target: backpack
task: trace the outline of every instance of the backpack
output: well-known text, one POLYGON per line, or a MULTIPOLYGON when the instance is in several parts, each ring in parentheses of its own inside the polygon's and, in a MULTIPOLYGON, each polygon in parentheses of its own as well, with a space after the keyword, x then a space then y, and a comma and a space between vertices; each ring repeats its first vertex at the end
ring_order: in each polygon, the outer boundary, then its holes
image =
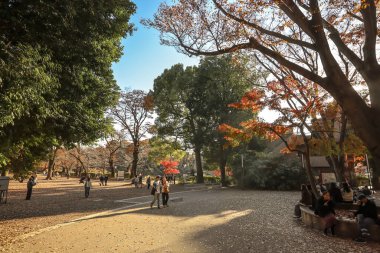
POLYGON ((154 182, 152 187, 151 194, 151 195, 155 195, 155 194, 157 190, 157 186, 156 182, 154 182))

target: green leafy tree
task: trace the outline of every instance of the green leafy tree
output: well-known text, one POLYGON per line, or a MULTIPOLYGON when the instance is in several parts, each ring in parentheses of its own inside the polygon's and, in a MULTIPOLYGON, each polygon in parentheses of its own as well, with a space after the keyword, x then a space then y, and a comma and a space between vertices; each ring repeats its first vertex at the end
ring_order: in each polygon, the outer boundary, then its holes
POLYGON ((205 157, 207 161, 218 164, 221 174, 221 182, 224 187, 226 184, 226 176, 225 169, 229 158, 233 151, 231 147, 227 147, 226 142, 224 138, 224 134, 217 130, 220 125, 225 124, 237 125, 243 120, 254 116, 249 113, 236 110, 228 105, 237 101, 254 85, 258 83, 257 74, 248 69, 249 63, 248 59, 243 57, 234 57, 231 55, 226 55, 219 57, 207 57, 201 61, 198 67, 198 81, 202 84, 205 91, 205 106, 202 111, 204 117, 210 119, 213 127, 205 134, 209 135, 205 150, 205 157))
POLYGON ((58 145, 71 146, 75 143, 89 143, 100 137, 102 131, 111 122, 104 117, 104 112, 118 101, 118 88, 112 74, 111 64, 121 57, 122 52, 121 39, 132 32, 133 27, 129 22, 130 17, 135 11, 135 6, 131 1, 117 0, 84 1, 39 1, 1 1, 0 6, 0 141, 3 144, 0 149, 1 164, 9 163, 11 155, 8 151, 19 148, 35 147, 35 139, 48 139, 51 143, 44 143, 48 148, 58 145))
POLYGON ((158 77, 154 80, 154 89, 152 93, 157 116, 155 124, 159 135, 166 136, 171 136, 182 140, 185 149, 189 148, 193 149, 195 155, 197 175, 197 183, 203 183, 203 172, 201 154, 203 146, 207 140, 205 139, 206 133, 212 126, 211 120, 205 117, 202 112, 206 106, 206 92, 202 84, 197 79, 197 67, 187 67, 185 70, 181 64, 177 64, 166 70, 158 77))

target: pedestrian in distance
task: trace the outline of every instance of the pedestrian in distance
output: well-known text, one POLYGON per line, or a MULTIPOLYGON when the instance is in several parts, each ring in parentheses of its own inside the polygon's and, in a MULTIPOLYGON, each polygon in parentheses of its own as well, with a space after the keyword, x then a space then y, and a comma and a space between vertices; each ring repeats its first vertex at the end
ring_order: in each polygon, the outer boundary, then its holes
POLYGON ((92 184, 91 180, 89 176, 87 176, 86 180, 84 182, 85 194, 85 198, 88 198, 89 197, 90 189, 92 188, 92 184))
POLYGON ((104 178, 102 174, 99 178, 100 182, 99 185, 102 186, 104 185, 104 178))
POLYGON ((168 207, 168 203, 167 205, 169 198, 169 188, 170 184, 168 180, 167 181, 166 177, 163 177, 162 184, 162 195, 163 207, 168 207))
POLYGON ((30 200, 31 198, 33 187, 37 184, 36 179, 37 175, 32 175, 29 179, 27 183, 27 191, 26 200, 30 200))
POLYGON ((136 174, 133 181, 133 182, 135 186, 135 188, 138 188, 138 179, 136 174))
POLYGON ((141 173, 140 172, 138 179, 138 183, 139 181, 140 188, 142 188, 143 182, 142 184, 143 178, 143 177, 141 173))
POLYGON ((146 181, 148 191, 149 190, 151 185, 151 179, 149 175, 146 181))
POLYGON ((151 192, 151 195, 153 195, 153 200, 150 205, 151 208, 153 208, 153 206, 157 200, 157 206, 159 210, 160 208, 160 194, 162 190, 162 185, 160 180, 160 176, 156 176, 155 181, 154 180, 151 192))
POLYGON ((359 237, 355 239, 355 241, 360 243, 364 243, 366 242, 366 238, 370 236, 368 228, 372 225, 380 223, 379 222, 378 218, 378 214, 376 205, 373 201, 369 200, 367 196, 363 194, 358 195, 359 204, 359 208, 355 213, 357 220, 359 231, 359 237))
POLYGON ((104 178, 105 186, 107 186, 108 179, 108 175, 105 175, 104 178))
POLYGON ((333 236, 335 235, 335 225, 336 221, 335 214, 334 206, 335 204, 332 199, 329 192, 325 191, 322 196, 318 201, 315 212, 315 214, 321 217, 323 222, 324 228, 324 235, 328 236, 328 229, 330 229, 333 236))

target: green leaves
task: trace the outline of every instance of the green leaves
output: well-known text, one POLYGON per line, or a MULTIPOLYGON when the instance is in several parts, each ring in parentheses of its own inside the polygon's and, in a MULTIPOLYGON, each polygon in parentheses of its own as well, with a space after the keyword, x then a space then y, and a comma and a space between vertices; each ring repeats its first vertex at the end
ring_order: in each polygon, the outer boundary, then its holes
POLYGON ((118 60, 122 54, 121 39, 133 31, 133 25, 128 22, 136 7, 132 2, 123 0, 76 1, 40 0, 30 1, 3 1, 0 5, 0 140, 0 154, 8 159, 13 164, 24 159, 32 161, 35 153, 28 149, 38 149, 39 145, 50 146, 56 143, 70 146, 77 142, 90 143, 98 139, 111 122, 105 116, 105 112, 117 103, 120 91, 112 75, 112 63, 118 60), (26 155, 16 157, 7 151, 14 148, 26 155), (34 140, 44 138, 46 142, 34 140))

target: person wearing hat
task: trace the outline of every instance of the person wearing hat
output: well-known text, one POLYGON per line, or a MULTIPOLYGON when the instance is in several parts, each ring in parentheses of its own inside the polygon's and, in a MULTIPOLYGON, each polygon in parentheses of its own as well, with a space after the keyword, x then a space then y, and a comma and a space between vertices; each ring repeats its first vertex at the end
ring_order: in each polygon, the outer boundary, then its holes
POLYGON ((366 195, 362 194, 361 193, 358 197, 359 203, 359 208, 355 213, 355 215, 357 219, 359 231, 359 237, 355 239, 355 241, 360 242, 366 242, 365 238, 369 236, 368 229, 371 225, 376 224, 378 221, 378 216, 376 204, 372 201, 368 199, 366 195))

